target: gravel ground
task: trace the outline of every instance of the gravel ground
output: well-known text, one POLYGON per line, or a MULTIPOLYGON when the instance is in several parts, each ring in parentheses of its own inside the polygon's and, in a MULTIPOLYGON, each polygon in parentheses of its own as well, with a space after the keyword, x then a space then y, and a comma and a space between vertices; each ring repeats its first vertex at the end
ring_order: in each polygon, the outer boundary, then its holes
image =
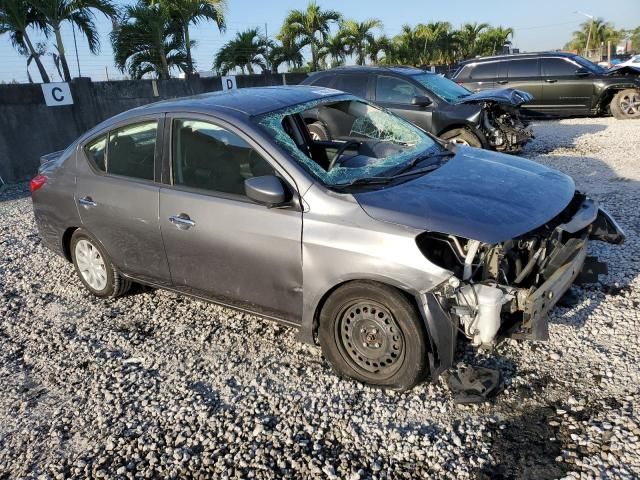
POLYGON ((101 301, 90 296, 80 287, 71 266, 42 247, 35 229, 30 200, 24 184, 3 189, 0 204, 0 478, 132 478, 136 477, 207 478, 535 478, 638 478, 640 474, 640 236, 640 165, 640 122, 621 122, 610 119, 580 119, 535 124, 537 139, 524 155, 572 174, 581 188, 591 192, 612 212, 626 230, 629 239, 622 248, 593 242, 590 251, 609 263, 609 272, 600 283, 577 289, 582 302, 571 309, 557 307, 552 313, 549 342, 528 343, 504 342, 492 353, 479 353, 460 342, 460 358, 468 363, 501 368, 507 389, 491 402, 478 406, 455 406, 444 382, 420 386, 405 394, 387 392, 336 379, 318 349, 295 341, 295 331, 238 312, 160 291, 140 291, 114 301, 101 301))

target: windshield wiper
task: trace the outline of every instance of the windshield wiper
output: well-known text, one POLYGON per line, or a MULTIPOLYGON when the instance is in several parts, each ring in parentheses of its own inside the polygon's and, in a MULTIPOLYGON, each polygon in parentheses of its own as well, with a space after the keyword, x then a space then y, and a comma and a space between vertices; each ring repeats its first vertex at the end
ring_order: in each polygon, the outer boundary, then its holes
MULTIPOLYGON (((445 152, 439 152, 439 153, 423 155, 415 157, 394 174, 394 177, 409 171, 418 164, 425 160, 446 157, 454 155, 455 152, 447 151, 445 152)), ((433 166, 440 166, 440 162, 433 166)))
POLYGON ((393 180, 396 177, 361 177, 363 178, 358 178, 346 183, 334 184, 330 186, 333 188, 342 189, 355 186, 364 185, 386 184, 393 180))

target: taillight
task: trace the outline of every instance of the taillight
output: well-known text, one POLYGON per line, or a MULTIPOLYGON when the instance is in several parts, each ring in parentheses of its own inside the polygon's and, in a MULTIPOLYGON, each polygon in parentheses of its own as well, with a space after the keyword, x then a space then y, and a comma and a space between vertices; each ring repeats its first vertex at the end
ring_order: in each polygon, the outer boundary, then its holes
POLYGON ((30 182, 30 189, 31 193, 33 193, 42 187, 46 183, 47 179, 47 177, 43 175, 37 175, 37 176, 33 178, 30 182))

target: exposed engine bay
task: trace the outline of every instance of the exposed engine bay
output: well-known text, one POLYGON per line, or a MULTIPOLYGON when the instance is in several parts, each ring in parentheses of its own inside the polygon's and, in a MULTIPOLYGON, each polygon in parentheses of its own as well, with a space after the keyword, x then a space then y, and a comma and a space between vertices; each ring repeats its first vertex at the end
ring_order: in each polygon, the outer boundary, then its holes
POLYGON ((476 346, 491 346, 502 336, 544 341, 548 338, 547 313, 569 288, 580 272, 585 261, 587 243, 589 239, 618 244, 624 242, 624 234, 611 217, 592 200, 577 192, 572 201, 561 214, 533 231, 514 239, 494 244, 488 244, 449 235, 426 233, 417 238, 419 249, 434 263, 453 272, 453 276, 435 294, 440 306, 476 346))
POLYGON ((528 122, 521 117, 519 113, 519 107, 510 106, 510 105, 486 101, 481 104, 482 108, 482 116, 479 128, 486 139, 488 144, 497 151, 506 152, 517 152, 521 150, 524 145, 532 139, 535 138, 528 122))

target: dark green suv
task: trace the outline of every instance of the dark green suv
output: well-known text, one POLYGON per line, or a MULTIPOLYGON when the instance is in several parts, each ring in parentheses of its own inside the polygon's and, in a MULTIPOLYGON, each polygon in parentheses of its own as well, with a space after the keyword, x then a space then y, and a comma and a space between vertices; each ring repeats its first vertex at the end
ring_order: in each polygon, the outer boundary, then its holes
POLYGON ((461 63, 452 76, 453 80, 473 91, 503 87, 517 88, 533 95, 535 99, 522 106, 522 112, 534 116, 571 116, 611 114, 620 119, 640 118, 640 69, 628 66, 609 69, 605 69, 578 55, 560 52, 549 52, 545 53, 508 55, 472 59, 461 63))

